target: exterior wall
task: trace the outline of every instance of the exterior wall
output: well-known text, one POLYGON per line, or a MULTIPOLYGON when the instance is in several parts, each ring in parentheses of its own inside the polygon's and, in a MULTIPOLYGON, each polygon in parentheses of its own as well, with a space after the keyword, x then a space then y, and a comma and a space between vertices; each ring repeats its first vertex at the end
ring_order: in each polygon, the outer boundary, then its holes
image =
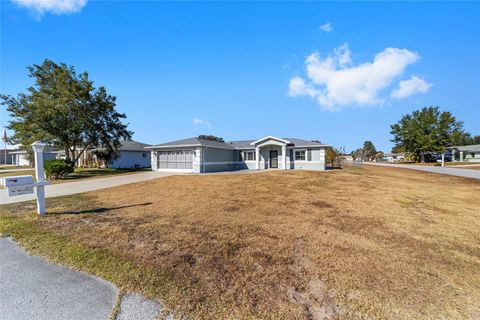
POLYGON ((464 152, 464 160, 468 162, 480 162, 480 152, 464 152))
POLYGON ((9 154, 7 149, 6 159, 6 163, 5 160, 5 152, 3 149, 0 153, 0 164, 4 165, 5 164, 9 165, 13 164, 14 160, 14 156, 13 154, 9 154))
POLYGON ((57 153, 56 155, 56 153, 48 152, 47 153, 43 153, 43 157, 44 161, 47 160, 55 160, 56 158, 57 153))
POLYGON ((120 157, 109 164, 109 167, 114 168, 147 168, 151 166, 151 153, 147 151, 120 151, 120 157), (143 156, 145 153, 145 159, 143 156))
POLYGON ((229 171, 238 170, 239 164, 240 166, 239 160, 238 151, 232 150, 212 148, 203 148, 203 172, 208 172, 229 171))
POLYGON ((326 154, 325 148, 308 148, 291 148, 294 150, 307 150, 311 150, 311 159, 304 161, 296 161, 293 159, 290 159, 294 161, 290 161, 291 169, 317 170, 325 170, 325 152, 326 154))
MULTIPOLYGON (((229 171, 248 169, 256 170, 256 160, 248 161, 240 161, 240 152, 247 151, 255 152, 255 148, 242 150, 234 150, 211 148, 199 147, 194 149, 192 168, 191 172, 196 173, 210 172, 229 171)), ((286 157, 287 169, 325 170, 325 147, 297 148, 287 148, 286 157), (306 161, 296 161, 290 158, 290 149, 311 150, 311 157, 306 161)), ((276 150, 278 153, 278 168, 283 170, 283 161, 282 146, 275 144, 265 144, 260 149, 260 169, 269 169, 269 159, 271 150, 276 150)), ((151 166, 153 170, 157 170, 157 155, 155 149, 152 153, 151 166)), ((174 151, 176 148, 160 150, 164 151, 174 151)))
POLYGON ((237 164, 237 170, 255 170, 256 168, 256 161, 254 160, 245 160, 243 157, 241 161, 240 160, 240 153, 247 152, 251 152, 255 153, 255 149, 254 148, 250 149, 244 149, 236 151, 235 160, 236 158, 237 164))
POLYGON ((151 166, 152 171, 154 171, 158 170, 158 163, 157 152, 156 150, 152 150, 150 154, 150 159, 151 163, 150 168, 151 166))
POLYGON ((14 154, 13 164, 19 166, 30 166, 30 162, 27 158, 25 154, 14 154))
POLYGON ((196 173, 200 173, 204 172, 203 159, 204 155, 203 152, 203 148, 196 148, 195 150, 194 148, 193 167, 193 172, 196 173))

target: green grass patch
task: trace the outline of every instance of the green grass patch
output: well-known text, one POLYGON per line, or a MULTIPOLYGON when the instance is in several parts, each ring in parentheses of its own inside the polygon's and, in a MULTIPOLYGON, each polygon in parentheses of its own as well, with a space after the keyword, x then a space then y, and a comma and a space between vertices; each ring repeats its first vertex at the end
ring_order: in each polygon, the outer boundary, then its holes
POLYGON ((0 215, 0 234, 12 238, 30 253, 43 257, 51 262, 71 267, 76 270, 92 274, 115 284, 123 292, 127 291, 143 293, 147 298, 160 299, 167 308, 176 305, 175 297, 183 291, 179 287, 172 272, 135 263, 125 257, 115 255, 105 250, 91 248, 81 244, 72 242, 68 238, 45 229, 36 224, 39 219, 34 213, 21 217, 0 215))

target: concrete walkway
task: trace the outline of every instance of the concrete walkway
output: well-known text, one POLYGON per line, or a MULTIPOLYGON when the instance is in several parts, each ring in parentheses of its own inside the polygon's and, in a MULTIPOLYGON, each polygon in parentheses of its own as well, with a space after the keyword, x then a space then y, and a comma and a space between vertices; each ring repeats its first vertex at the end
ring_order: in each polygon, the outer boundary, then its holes
POLYGON ((29 171, 33 171, 36 169, 32 168, 21 168, 17 169, 4 169, 0 170, 0 173, 7 173, 14 172, 29 171))
MULTIPOLYGON (((179 173, 164 172, 148 171, 149 172, 136 173, 114 176, 103 178, 87 179, 79 181, 49 185, 45 186, 45 191, 46 197, 53 197, 74 194, 122 185, 127 184, 150 180, 172 175, 179 173)), ((31 194, 9 197, 7 189, 0 189, 0 205, 4 204, 20 202, 36 199, 36 194, 31 194)))
MULTIPOLYGON (((7 238, 0 238, 0 320, 21 320, 25 319, 46 320, 109 320, 112 313, 119 290, 111 283, 84 273, 50 263, 39 257, 29 255, 13 241, 7 238)), ((141 294, 126 293, 122 296, 118 312, 115 316, 115 320, 156 320, 163 310, 163 306, 157 301, 145 299, 141 294)), ((172 315, 168 315, 167 319, 172 319, 172 315)))
POLYGON ((415 170, 421 171, 455 176, 476 179, 480 179, 480 170, 476 170, 457 168, 446 167, 436 166, 426 166, 414 165, 392 164, 378 163, 364 162, 365 165, 380 166, 387 167, 391 167, 415 170))

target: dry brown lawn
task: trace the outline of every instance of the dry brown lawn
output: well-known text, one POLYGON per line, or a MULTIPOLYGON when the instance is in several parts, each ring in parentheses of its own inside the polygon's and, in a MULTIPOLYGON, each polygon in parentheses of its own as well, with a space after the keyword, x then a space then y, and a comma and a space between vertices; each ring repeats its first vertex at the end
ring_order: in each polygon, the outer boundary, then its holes
MULTIPOLYGON (((44 219, 31 219, 33 223, 91 248, 105 250, 173 278, 166 290, 156 291, 145 288, 133 288, 162 299, 168 306, 197 318, 214 319, 480 319, 480 181, 393 168, 367 167, 363 169, 336 170, 332 172, 280 171, 246 174, 175 176, 89 193, 66 205, 52 199, 49 204, 51 215, 44 219)), ((33 208, 30 204, 19 211, 24 212, 33 208)))

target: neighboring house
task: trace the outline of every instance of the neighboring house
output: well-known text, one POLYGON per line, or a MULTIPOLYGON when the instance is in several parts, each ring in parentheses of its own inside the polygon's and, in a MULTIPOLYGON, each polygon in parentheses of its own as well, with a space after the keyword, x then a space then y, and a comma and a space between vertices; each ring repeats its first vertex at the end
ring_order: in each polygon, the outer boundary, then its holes
MULTIPOLYGON (((15 150, 8 153, 12 155, 12 163, 13 165, 22 166, 33 166, 33 161, 31 162, 28 158, 28 154, 26 150, 15 150)), ((46 149, 43 153, 43 160, 49 160, 56 159, 57 155, 57 153, 51 149, 46 149)))
POLYGON ((151 145, 142 143, 131 140, 129 141, 124 141, 119 149, 119 157, 115 160, 110 162, 108 166, 111 168, 147 168, 151 166, 151 153, 147 150, 145 148, 151 145))
MULTIPOLYGON (((124 169, 137 168, 146 168, 150 167, 151 159, 150 160, 151 155, 150 151, 144 148, 150 145, 131 140, 129 141, 123 141, 119 150, 119 157, 115 160, 108 162, 108 168, 124 169)), ((95 151, 103 149, 101 148, 92 148, 84 151, 77 161, 75 166, 84 167, 96 166, 101 167, 106 165, 96 156, 95 151)), ((65 151, 57 151, 57 159, 65 159, 65 151)))
POLYGON ((343 154, 345 155, 340 155, 340 158, 345 161, 352 161, 354 160, 353 156, 348 154, 343 154))
POLYGON ((450 149, 452 153, 452 157, 453 161, 468 162, 480 162, 480 146, 478 143, 477 145, 455 146, 448 148, 450 149))
POLYGON ((7 149, 3 149, 1 150, 0 151, 0 165, 12 165, 14 156, 10 153, 16 150, 7 149))
POLYGON ((385 161, 392 162, 400 162, 405 160, 405 153, 385 153, 384 156, 385 161))
POLYGON ((248 169, 296 169, 325 170, 325 157, 326 149, 332 147, 325 144, 300 139, 290 138, 285 139, 269 136, 258 140, 251 140, 224 142, 220 142, 195 138, 185 139, 147 147, 152 152, 151 159, 151 166, 153 170, 166 171, 191 172, 197 173, 225 171, 248 169))

